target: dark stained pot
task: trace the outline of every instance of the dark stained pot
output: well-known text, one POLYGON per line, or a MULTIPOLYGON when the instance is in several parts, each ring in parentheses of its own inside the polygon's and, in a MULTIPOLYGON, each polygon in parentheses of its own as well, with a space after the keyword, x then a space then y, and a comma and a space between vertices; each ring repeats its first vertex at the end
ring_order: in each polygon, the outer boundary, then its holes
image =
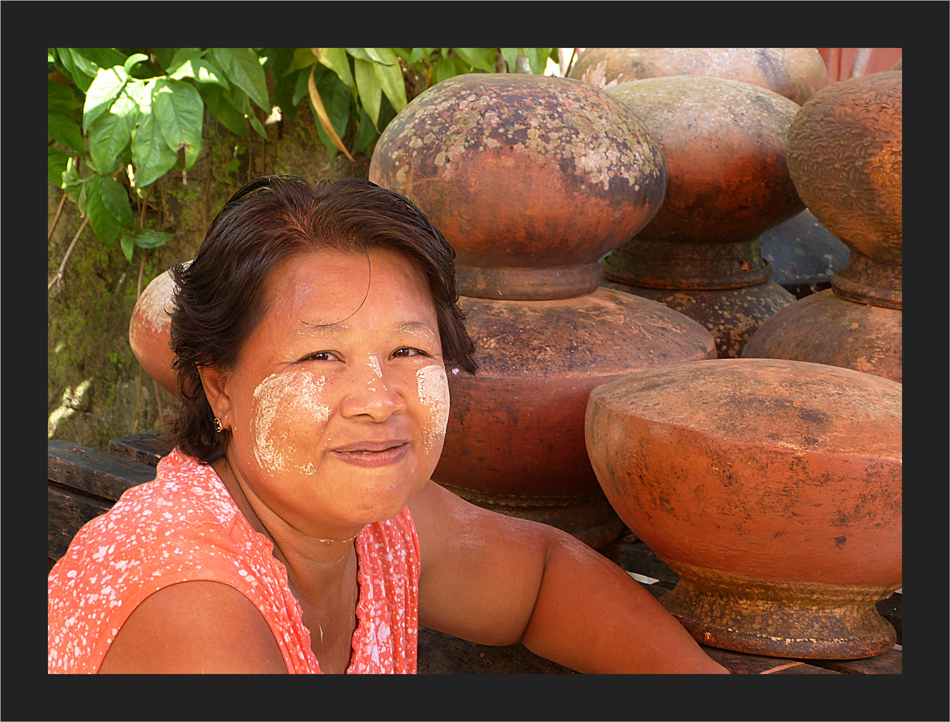
POLYGON ((557 526, 597 548, 615 539, 624 528, 602 493, 589 462, 584 437, 584 417, 589 393, 595 386, 640 370, 668 364, 716 357, 712 335, 697 323, 663 305, 632 295, 601 288, 590 294, 569 299, 544 301, 497 301, 465 297, 460 300, 468 330, 477 343, 479 368, 475 377, 449 374, 451 409, 442 457, 432 478, 472 502, 491 509, 557 526))
POLYGON ((169 271, 157 276, 141 293, 132 311, 129 329, 129 343, 134 356, 146 373, 164 389, 174 396, 177 396, 176 376, 172 366, 175 357, 169 345, 170 337, 170 314, 173 308, 173 299, 176 286, 169 271))
POLYGON ((845 268, 849 259, 849 248, 824 227, 807 208, 801 213, 763 233, 760 237, 761 256, 774 268, 773 279, 786 290, 799 299, 830 287, 832 276, 845 268))
POLYGON ((742 82, 720 78, 681 75, 633 81, 607 89, 640 117, 660 146, 667 162, 668 186, 663 205, 651 222, 604 260, 605 279, 639 295, 646 289, 659 289, 668 293, 650 293, 648 297, 665 302, 665 297, 681 292, 745 289, 741 294, 700 295, 691 306, 690 316, 714 332, 720 357, 738 356, 742 344, 765 318, 796 299, 771 279, 772 269, 762 256, 759 238, 762 233, 805 209, 791 180, 785 158, 785 135, 800 106, 775 92, 742 82), (723 339, 740 327, 744 329, 739 348, 723 339), (760 295, 761 301, 750 304, 748 298, 760 295))
POLYGON ((801 301, 779 313, 743 353, 748 356, 790 358, 807 361, 831 358, 844 365, 855 355, 847 346, 884 350, 878 359, 858 357, 862 370, 875 365, 886 377, 901 381, 902 306, 902 72, 887 71, 838 82, 816 93, 802 108, 789 129, 787 152, 790 174, 802 199, 817 219, 851 249, 847 266, 830 279, 837 300, 892 311, 869 313, 850 310, 847 303, 832 303, 830 298, 802 307, 801 301), (810 344, 800 331, 809 324, 824 331, 812 334, 810 344), (859 314, 864 321, 856 326, 851 317, 859 314), (836 352, 830 348, 831 342, 839 346, 836 352))
POLYGON ((771 90, 801 105, 815 92, 829 83, 827 67, 816 48, 588 48, 581 53, 569 75, 603 87, 642 79, 674 75, 694 75, 718 77, 740 81, 771 90))
POLYGON ((642 228, 656 214, 666 190, 666 167, 660 148, 633 111, 600 89, 579 80, 520 74, 479 74, 457 76, 437 84, 413 100, 388 126, 379 139, 370 165, 369 180, 410 198, 442 232, 456 250, 460 292, 467 296, 521 300, 571 297, 594 291, 603 276, 598 260, 642 228))
POLYGON ((680 364, 638 373, 592 390, 586 416, 586 437, 592 465, 607 498, 628 527, 681 577, 678 585, 661 601, 701 643, 742 652, 792 658, 845 659, 875 656, 893 647, 896 637, 893 627, 879 615, 874 605, 902 586, 902 385, 878 376, 823 364, 769 359, 724 359, 680 364))

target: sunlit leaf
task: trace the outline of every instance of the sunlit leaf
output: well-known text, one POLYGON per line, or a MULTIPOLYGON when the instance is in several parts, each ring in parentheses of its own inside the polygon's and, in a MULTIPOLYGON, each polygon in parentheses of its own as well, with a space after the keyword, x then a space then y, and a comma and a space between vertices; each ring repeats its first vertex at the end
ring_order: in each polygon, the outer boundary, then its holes
POLYGON ((106 114, 102 116, 93 123, 88 133, 90 155, 98 171, 103 174, 111 174, 117 167, 121 153, 129 146, 139 111, 138 103, 127 93, 122 93, 106 114))
POLYGON ((515 72, 518 53, 518 48, 500 48, 500 51, 508 67, 508 72, 515 72))
POLYGON ((481 48, 453 48, 459 57, 469 64, 480 70, 487 72, 493 72, 495 68, 485 59, 485 50, 481 48))
POLYGON ((341 48, 319 48, 320 57, 319 62, 326 67, 333 71, 347 87, 356 93, 356 84, 352 73, 350 67, 349 61, 345 50, 341 48))
POLYGON ((128 82, 129 78, 126 70, 118 66, 100 70, 87 91, 83 111, 83 133, 87 132, 91 124, 100 116, 108 111, 116 98, 128 82))
POLYGON ((361 103, 366 110, 374 125, 378 127, 378 122, 382 91, 380 83, 373 67, 373 63, 359 59, 354 59, 354 73, 361 103))
POLYGON ((271 112, 265 74, 258 56, 249 48, 214 48, 212 52, 215 63, 224 71, 228 79, 246 93, 251 100, 267 113, 271 112))
POLYGON ((190 169, 201 151, 204 104, 197 90, 191 85, 183 81, 163 78, 157 80, 152 93, 154 109, 167 145, 175 154, 183 145, 185 157, 185 168, 190 169))
POLYGON ((344 153, 351 162, 354 160, 343 144, 331 123, 326 111, 314 80, 314 67, 310 71, 308 82, 309 97, 320 122, 322 126, 329 136, 336 147, 344 153))
POLYGON ((167 173, 175 164, 177 160, 177 154, 171 151, 166 143, 159 124, 154 112, 140 113, 138 125, 133 135, 131 148, 136 188, 144 188, 167 173))
POLYGON ((386 65, 373 64, 373 67, 381 89, 397 112, 406 106, 407 102, 405 83, 397 57, 391 49, 385 48, 378 48, 378 55, 392 62, 386 65))
POLYGON ((85 210, 91 227, 96 236, 106 245, 111 245, 117 240, 123 227, 131 228, 133 224, 133 217, 127 192, 118 182, 107 176, 93 176, 87 185, 85 210))

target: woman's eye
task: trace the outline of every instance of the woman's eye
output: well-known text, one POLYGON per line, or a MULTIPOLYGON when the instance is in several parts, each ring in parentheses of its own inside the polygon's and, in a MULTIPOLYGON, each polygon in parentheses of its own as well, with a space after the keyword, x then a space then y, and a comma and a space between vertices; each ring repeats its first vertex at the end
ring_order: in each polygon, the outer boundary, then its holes
POLYGON ((337 356, 333 352, 325 351, 320 351, 311 353, 301 358, 298 362, 313 361, 327 361, 336 360, 337 356))
POLYGON ((419 349, 410 347, 401 347, 393 352, 391 358, 408 357, 419 355, 428 356, 425 352, 419 349))

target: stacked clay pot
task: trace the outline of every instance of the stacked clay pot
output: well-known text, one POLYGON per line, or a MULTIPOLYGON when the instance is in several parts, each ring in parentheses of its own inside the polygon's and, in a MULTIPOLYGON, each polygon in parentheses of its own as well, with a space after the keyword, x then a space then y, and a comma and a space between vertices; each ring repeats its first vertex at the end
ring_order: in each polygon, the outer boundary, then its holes
POLYGON ((743 351, 744 356, 794 359, 847 367, 902 381, 902 71, 890 71, 850 79, 825 87, 804 104, 790 127, 786 152, 790 173, 797 191, 815 217, 851 249, 847 267, 831 278, 832 288, 799 301, 763 323, 743 351))
POLYGON ((675 75, 694 75, 718 77, 745 82, 774 91, 800 105, 819 89, 830 83, 827 67, 816 48, 588 48, 581 53, 569 76, 604 87, 642 79, 675 75))
POLYGON ((129 330, 129 343, 134 356, 146 373, 170 394, 177 395, 176 375, 173 367, 174 355, 169 345, 170 339, 170 316, 173 306, 175 283, 169 270, 159 275, 141 292, 132 312, 129 330))
POLYGON ((796 300, 772 278, 772 269, 761 255, 760 234, 804 210, 789 174, 785 158, 785 135, 800 106, 773 91, 736 80, 694 75, 680 75, 644 79, 608 87, 607 91, 636 113, 662 148, 668 171, 668 189, 663 205, 652 221, 604 260, 607 285, 663 303, 701 323, 715 335, 719 357, 738 357, 746 341, 764 320, 796 300))
POLYGON ((674 590, 660 599, 700 643, 741 652, 792 658, 845 659, 868 657, 886 652, 896 641, 895 629, 876 612, 875 603, 890 596, 902 583, 902 385, 882 377, 828 365, 776 359, 721 359, 680 364, 641 372, 594 389, 588 402, 586 435, 591 462, 607 498, 632 531, 681 577, 674 590))
POLYGON ((558 526, 597 548, 617 537, 624 528, 597 484, 584 443, 584 414, 590 390, 601 383, 659 365, 716 357, 712 335, 697 323, 659 303, 601 287, 601 258, 649 222, 660 207, 666 186, 666 168, 660 148, 634 113, 607 93, 583 81, 521 74, 472 74, 445 80, 413 100, 388 126, 377 143, 368 179, 406 196, 423 211, 457 251, 460 304, 477 347, 478 374, 449 374, 451 410, 443 453, 433 479, 480 506, 558 526))

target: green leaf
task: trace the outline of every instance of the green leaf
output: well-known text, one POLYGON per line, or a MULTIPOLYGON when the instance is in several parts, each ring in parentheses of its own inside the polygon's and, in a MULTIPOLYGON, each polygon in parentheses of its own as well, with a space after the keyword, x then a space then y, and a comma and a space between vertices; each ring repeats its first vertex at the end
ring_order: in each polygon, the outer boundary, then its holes
POLYGON ((356 82, 350 68, 350 64, 345 50, 341 48, 320 48, 320 63, 334 72, 347 87, 351 89, 355 97, 357 90, 356 82))
POLYGON ((58 187, 62 187, 63 182, 62 175, 66 170, 70 156, 66 153, 52 147, 48 147, 48 181, 58 187))
POLYGON ((48 135, 53 137, 57 141, 81 154, 85 152, 86 149, 82 133, 77 122, 65 114, 59 113, 48 113, 48 135))
POLYGON ((91 124, 111 107, 115 99, 127 84, 129 77, 126 71, 119 67, 112 67, 107 69, 100 69, 96 77, 91 84, 86 95, 83 111, 83 132, 87 133, 91 124))
MULTIPOLYGON (((352 103, 351 92, 333 72, 326 72, 319 80, 315 80, 326 113, 332 127, 339 138, 345 135, 349 122, 352 103)), ((315 119, 319 137, 327 149, 334 155, 338 149, 321 124, 316 118, 316 110, 311 107, 315 115, 315 119)))
POLYGON ((449 78, 468 73, 469 67, 460 58, 454 57, 448 57, 437 60, 433 65, 433 84, 444 81, 449 78))
POLYGON ((204 55, 204 51, 194 48, 177 48, 169 61, 165 67, 166 72, 170 75, 174 74, 179 68, 189 61, 202 59, 204 55))
POLYGON ((146 187, 169 171, 174 165, 177 160, 177 155, 171 151, 165 141, 158 121, 154 112, 140 113, 138 125, 132 136, 132 163, 134 167, 134 186, 139 189, 146 187))
POLYGON ((397 112, 406 106, 407 102, 405 83, 397 56, 390 48, 377 48, 378 54, 391 62, 386 65, 373 64, 373 68, 382 90, 394 108, 397 112))
POLYGON ((161 232, 150 229, 140 229, 135 233, 133 238, 135 245, 145 249, 154 249, 164 245, 174 236, 172 234, 161 232))
POLYGON ((346 48, 345 51, 355 59, 359 59, 365 62, 372 62, 373 60, 364 48, 346 48))
POLYGON ((356 82, 359 92, 360 101, 375 126, 378 122, 382 90, 378 79, 374 70, 372 62, 365 61, 357 58, 354 62, 354 70, 356 82))
POLYGON ((283 74, 290 74, 304 68, 308 69, 317 62, 317 57, 310 48, 295 48, 291 62, 283 74))
POLYGON ((212 51, 215 62, 225 73, 228 79, 245 92, 252 101, 268 114, 272 111, 269 101, 265 74, 258 57, 254 51, 248 48, 214 48, 212 51))
POLYGON ((128 74, 130 74, 133 68, 138 64, 144 61, 149 61, 149 56, 141 53, 137 53, 128 57, 123 64, 123 70, 128 74))
POLYGON ((106 245, 111 245, 118 239, 123 227, 131 228, 133 224, 133 217, 128 195, 123 187, 110 177, 93 176, 86 187, 86 214, 95 235, 106 245))
POLYGON ((129 94, 123 92, 105 115, 97 119, 89 129, 89 149, 94 165, 101 174, 111 174, 117 167, 121 153, 129 146, 134 128, 140 112, 138 102, 129 94))
POLYGON ((500 51, 508 67, 508 72, 515 72, 518 53, 518 48, 500 48, 500 51))
POLYGON ((184 78, 191 78, 200 83, 212 83, 220 86, 227 91, 230 87, 222 71, 206 61, 202 59, 191 59, 185 61, 180 65, 176 69, 169 77, 176 80, 180 80, 184 78))
POLYGON ((127 234, 123 234, 120 239, 120 247, 128 263, 131 263, 133 259, 134 249, 134 239, 127 234))
POLYGON ((237 109, 256 132, 266 139, 266 132, 254 112, 247 95, 239 90, 235 90, 228 94, 223 95, 237 109))
POLYGON ((83 104, 82 100, 78 99, 73 87, 56 82, 48 81, 48 112, 59 112, 68 115, 72 115, 73 111, 82 108, 83 104))
POLYGON ((85 215, 85 188, 91 177, 80 178, 78 172, 77 161, 75 157, 69 157, 67 163, 66 169, 63 173, 61 186, 69 199, 78 206, 81 214, 85 215))
POLYGON ((353 142, 353 154, 355 155, 363 152, 374 142, 379 138, 380 133, 375 127, 365 110, 366 109, 360 108, 360 120, 353 142))
POLYGON ((199 92, 215 119, 233 133, 241 137, 245 137, 249 134, 243 111, 236 109, 231 100, 236 94, 241 93, 237 88, 232 89, 230 94, 227 94, 218 86, 208 84, 200 86, 199 92))
POLYGON ((494 67, 486 61, 484 49, 478 48, 453 48, 459 57, 469 64, 478 69, 487 72, 494 72, 494 67))
POLYGON ((126 60, 126 54, 114 48, 74 48, 73 50, 78 52, 84 56, 90 62, 101 68, 107 68, 115 66, 122 66, 126 60))
POLYGON ((167 145, 175 154, 183 145, 185 153, 185 169, 191 168, 200 153, 202 142, 202 125, 204 110, 204 104, 198 92, 192 85, 179 80, 160 78, 156 82, 152 92, 153 106, 167 145))

